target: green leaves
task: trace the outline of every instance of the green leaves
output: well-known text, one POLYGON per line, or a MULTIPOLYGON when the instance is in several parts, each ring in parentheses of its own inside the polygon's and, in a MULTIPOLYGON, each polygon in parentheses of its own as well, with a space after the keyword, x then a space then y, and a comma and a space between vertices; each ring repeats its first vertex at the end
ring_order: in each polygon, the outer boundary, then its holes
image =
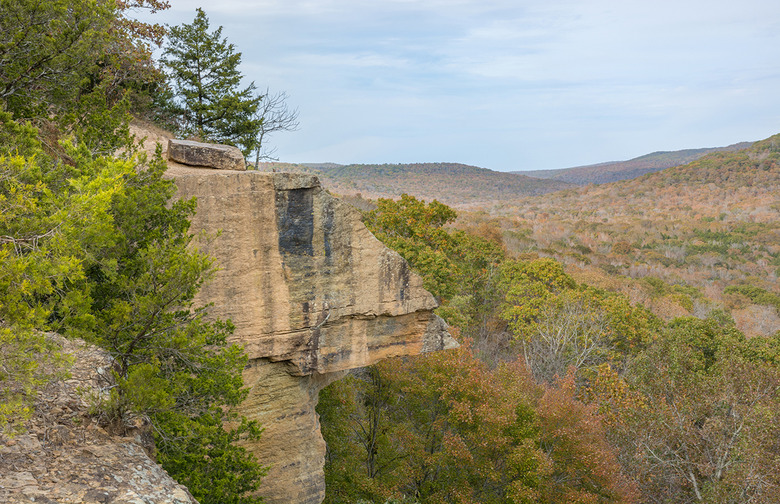
POLYGON ((759 338, 748 340, 729 323, 714 316, 704 320, 689 317, 674 320, 647 346, 635 354, 625 365, 621 376, 608 366, 600 367, 589 391, 609 425, 609 438, 620 452, 622 465, 636 478, 642 494, 666 502, 706 502, 723 503, 740 501, 771 502, 779 483, 775 466, 777 459, 775 444, 780 427, 780 370, 773 358, 776 342, 759 338))
MULTIPOLYGON (((122 174, 123 186, 108 198, 107 222, 113 223, 103 240, 95 240, 85 263, 86 276, 84 286, 92 301, 88 312, 95 318, 89 327, 77 327, 114 357, 117 386, 105 408, 114 423, 119 426, 128 415, 143 415, 151 421, 160 453, 160 460, 173 477, 190 486, 190 491, 203 503, 250 503, 258 500, 244 493, 256 490, 264 471, 247 451, 230 443, 248 435, 257 436, 260 432, 254 424, 246 424, 229 411, 246 396, 241 376, 247 358, 238 346, 226 344, 233 329, 231 322, 206 320, 206 308, 192 305, 196 293, 213 272, 213 260, 190 247, 189 218, 195 210, 195 200, 168 203, 174 189, 173 182, 163 178, 164 167, 158 150, 156 157, 146 166, 131 167, 122 174), (239 422, 241 426, 233 430, 223 430, 222 420, 239 422)), ((74 329, 78 325, 71 316, 62 321, 74 329)), ((82 182, 70 186, 82 190, 90 185, 82 182)))
POLYGON ((521 362, 502 363, 492 369, 477 358, 465 343, 460 349, 413 358, 405 362, 389 360, 323 389, 319 408, 328 450, 326 462, 327 502, 359 502, 364 499, 376 502, 407 497, 421 503, 486 503, 631 502, 635 497, 635 487, 622 474, 614 452, 608 443, 595 408, 576 401, 573 377, 569 376, 558 388, 536 384, 521 362))
POLYGON ((153 63, 146 41, 161 37, 160 27, 127 19, 123 14, 128 8, 146 6, 156 9, 167 8, 157 0, 122 2, 99 0, 0 0, 0 108, 11 113, 17 118, 30 120, 45 127, 47 152, 62 151, 58 143, 59 137, 73 135, 93 153, 112 155, 119 147, 130 148, 130 140, 128 128, 130 108, 139 116, 146 112, 163 81, 162 74, 153 63))
POLYGON ((44 114, 51 101, 60 104, 77 97, 81 78, 102 56, 105 40, 115 8, 111 2, 92 0, 2 0, 0 4, 0 98, 6 103, 7 109, 19 117, 34 117, 44 114))
POLYGON ((53 374, 45 366, 56 363, 58 355, 35 330, 52 329, 93 341, 113 356, 116 386, 101 407, 105 420, 120 432, 128 418, 142 416, 151 422, 165 461, 186 460, 189 465, 170 468, 174 477, 191 481, 195 488, 190 490, 203 502, 258 502, 243 493, 256 490, 263 470, 246 450, 230 443, 260 433, 256 425, 243 422, 228 410, 245 398, 241 375, 247 359, 240 348, 226 343, 234 327, 227 321, 207 321, 205 308, 193 306, 194 296, 213 271, 212 259, 190 248, 189 219, 195 208, 195 200, 168 203, 174 191, 173 182, 162 178, 165 168, 159 152, 149 163, 145 158, 115 159, 96 157, 83 145, 66 148, 73 165, 54 163, 38 151, 33 132, 0 114, 10 127, 3 129, 6 145, 0 152, 0 385, 3 400, 0 409, 0 428, 29 413, 34 390, 53 374), (31 153, 30 157, 6 153, 10 147, 31 153), (223 430, 222 420, 239 424, 235 430, 223 430))
MULTIPOLYGON (((37 331, 54 330, 98 343, 114 357, 115 386, 101 408, 111 427, 121 431, 129 418, 141 416, 151 423, 158 445, 160 461, 204 503, 254 503, 260 500, 245 494, 256 490, 265 471, 248 452, 233 442, 258 437, 261 429, 229 411, 245 397, 241 375, 247 359, 239 347, 226 344, 233 327, 228 321, 206 321, 206 308, 193 306, 194 296, 213 271, 212 259, 190 248, 189 219, 195 209, 195 200, 170 202, 175 189, 172 181, 163 179, 165 165, 159 148, 154 158, 134 157, 128 129, 130 107, 139 104, 139 96, 159 85, 159 73, 152 65, 146 42, 160 39, 160 28, 128 20, 122 13, 133 7, 167 8, 161 0, 104 1, 100 0, 0 0, 0 396, 0 431, 29 415, 34 393, 58 372, 63 362, 57 350, 37 331), (42 143, 34 127, 18 121, 22 116, 47 129, 42 143), (123 147, 122 159, 101 156, 111 155, 123 147), (230 422, 235 427, 225 430, 222 422, 230 422)), ((219 114, 209 125, 221 127, 220 134, 241 134, 254 123, 237 121, 254 113, 259 98, 242 101, 250 89, 224 96, 219 114)), ((212 60, 222 79, 215 87, 237 85, 241 75, 220 67, 225 61, 212 60)), ((237 64, 241 55, 231 55, 228 62, 237 64)))
POLYGON ((240 85, 242 76, 238 69, 241 59, 241 53, 235 51, 235 46, 222 37, 222 26, 209 34, 209 21, 203 10, 198 7, 196 17, 192 24, 184 24, 170 29, 168 44, 161 62, 166 68, 172 80, 182 122, 181 127, 186 134, 195 135, 204 140, 236 145, 242 148, 246 157, 254 147, 256 136, 260 129, 262 118, 254 117, 263 96, 254 96, 255 87, 254 82, 241 90, 240 85))
POLYGON ((101 165, 86 175, 58 182, 53 191, 42 178, 42 171, 36 159, 18 156, 0 157, 0 258, 5 263, 0 278, 0 317, 8 323, 39 328, 54 309, 72 308, 79 295, 70 288, 84 279, 83 261, 90 250, 110 240, 113 222, 109 209, 112 198, 122 187, 122 176, 132 171, 132 165, 118 161, 101 165))
POLYGON ((424 286, 444 305, 441 314, 449 318, 464 320, 464 327, 478 322, 478 314, 492 303, 489 286, 497 269, 497 264, 504 259, 504 251, 500 245, 493 241, 457 231, 451 231, 444 227, 455 221, 457 214, 453 209, 435 200, 427 203, 405 194, 397 201, 379 198, 376 209, 365 214, 364 222, 374 235, 389 247, 400 253, 423 278, 424 286), (456 312, 446 306, 447 302, 460 295, 459 302, 463 310, 456 312))
POLYGON ((500 289, 505 293, 500 315, 506 321, 520 344, 524 358, 537 380, 553 383, 556 377, 564 377, 572 365, 580 378, 585 371, 591 372, 602 363, 612 362, 618 365, 630 354, 637 352, 652 342, 661 325, 659 320, 641 306, 634 306, 624 296, 576 284, 572 278, 565 273, 561 264, 551 259, 538 259, 531 261, 505 261, 501 266, 500 289))
POLYGON ((232 419, 219 408, 213 408, 193 419, 184 417, 168 417, 164 423, 172 428, 157 437, 158 459, 168 472, 181 483, 203 504, 257 504, 262 502, 262 498, 246 495, 258 488, 267 469, 260 467, 251 455, 235 443, 244 440, 257 439, 262 431, 256 424, 243 419, 233 427, 224 429, 223 424, 232 419))

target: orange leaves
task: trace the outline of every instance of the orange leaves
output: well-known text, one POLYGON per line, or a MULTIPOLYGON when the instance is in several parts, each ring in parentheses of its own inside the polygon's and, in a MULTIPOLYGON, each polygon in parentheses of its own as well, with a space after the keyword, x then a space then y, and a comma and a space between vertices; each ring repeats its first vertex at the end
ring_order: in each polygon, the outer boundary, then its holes
POLYGON ((539 402, 538 412, 540 425, 541 447, 552 461, 553 473, 549 481, 557 483, 545 485, 542 494, 548 498, 544 502, 577 502, 581 503, 622 502, 634 502, 638 500, 638 492, 632 481, 623 474, 615 453, 609 444, 595 406, 584 404, 574 398, 574 375, 570 373, 560 383, 558 387, 545 387, 545 392, 539 402))
MULTIPOLYGON (((520 361, 506 362, 491 368, 474 356, 469 340, 461 348, 402 361, 386 361, 375 367, 377 375, 390 391, 383 415, 387 422, 378 428, 389 442, 380 445, 379 460, 392 452, 396 464, 391 471, 378 474, 373 484, 414 498, 421 503, 555 503, 562 502, 603 503, 632 502, 635 496, 634 488, 624 476, 606 439, 595 408, 575 400, 573 374, 554 386, 538 386, 520 361)), ((373 405, 369 392, 360 402, 373 405)))

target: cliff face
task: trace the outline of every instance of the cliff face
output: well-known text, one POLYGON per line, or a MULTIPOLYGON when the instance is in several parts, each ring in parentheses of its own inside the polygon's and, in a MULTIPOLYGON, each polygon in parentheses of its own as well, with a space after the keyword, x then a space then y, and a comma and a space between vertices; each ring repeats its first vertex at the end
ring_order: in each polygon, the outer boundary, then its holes
POLYGON ((315 176, 210 170, 174 166, 169 169, 182 198, 198 197, 198 208, 191 230, 209 235, 199 239, 199 249, 215 258, 220 269, 199 294, 199 303, 213 303, 212 314, 235 323, 234 341, 243 345, 251 361, 243 376, 251 393, 241 408, 242 414, 261 423, 265 430, 261 440, 249 447, 270 470, 260 490, 267 503, 320 503, 324 496, 323 468, 325 447, 315 410, 319 390, 351 369, 369 365, 385 358, 413 355, 457 346, 442 320, 432 313, 437 303, 399 255, 383 246, 362 224, 357 211, 324 192, 315 176))

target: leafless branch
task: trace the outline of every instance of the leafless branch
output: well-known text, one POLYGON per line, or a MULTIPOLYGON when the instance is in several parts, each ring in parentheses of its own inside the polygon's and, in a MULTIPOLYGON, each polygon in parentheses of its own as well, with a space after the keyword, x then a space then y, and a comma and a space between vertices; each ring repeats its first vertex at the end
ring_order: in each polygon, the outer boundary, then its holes
POLYGON ((267 88, 256 114, 263 119, 256 138, 255 149, 255 167, 258 167, 261 160, 279 160, 274 157, 276 149, 269 149, 266 145, 267 137, 276 132, 283 131, 295 131, 299 129, 300 124, 298 120, 299 114, 298 109, 289 108, 286 102, 288 97, 287 93, 283 91, 272 94, 267 88))

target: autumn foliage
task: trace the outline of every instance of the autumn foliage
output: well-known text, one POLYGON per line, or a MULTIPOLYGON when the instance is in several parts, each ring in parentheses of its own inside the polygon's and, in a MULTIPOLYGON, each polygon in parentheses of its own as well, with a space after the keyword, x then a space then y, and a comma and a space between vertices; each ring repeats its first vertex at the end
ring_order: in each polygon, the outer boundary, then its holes
MULTIPOLYGON (((634 286, 647 295, 675 300, 684 310, 666 321, 638 302, 636 292, 605 271, 572 269, 556 259, 529 252, 510 257, 512 234, 490 232, 501 227, 500 220, 467 226, 474 234, 455 229, 456 212, 438 202, 426 203, 404 194, 400 200, 381 200, 366 215, 367 226, 381 239, 405 256, 443 303, 439 310, 463 345, 457 350, 384 363, 352 374, 321 392, 319 411, 328 448, 326 466, 327 502, 512 503, 583 503, 772 502, 780 488, 775 469, 780 431, 780 335, 746 338, 726 311, 711 307, 707 317, 693 318, 688 312, 704 302, 702 293, 694 287, 669 283, 657 277, 640 278, 634 286)), ((776 295, 764 288, 734 287, 728 294, 771 307, 776 295)), ((644 249, 624 240, 603 250, 608 255, 636 254, 644 249)), ((594 256, 596 244, 575 249, 582 255, 594 256)))

